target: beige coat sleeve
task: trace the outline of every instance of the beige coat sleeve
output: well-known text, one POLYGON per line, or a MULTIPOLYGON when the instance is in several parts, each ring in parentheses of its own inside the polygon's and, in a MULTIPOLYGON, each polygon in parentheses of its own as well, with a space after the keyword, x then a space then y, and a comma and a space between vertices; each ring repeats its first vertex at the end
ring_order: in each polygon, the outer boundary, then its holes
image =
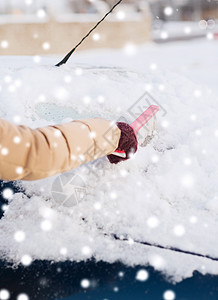
POLYGON ((0 119, 0 179, 5 180, 36 180, 52 176, 56 174, 71 170, 85 163, 112 153, 118 146, 121 133, 119 129, 116 125, 112 125, 110 121, 104 119, 97 118, 93 119, 80 120, 53 126, 49 126, 42 128, 32 129, 26 126, 19 125, 15 125, 7 121, 0 119))

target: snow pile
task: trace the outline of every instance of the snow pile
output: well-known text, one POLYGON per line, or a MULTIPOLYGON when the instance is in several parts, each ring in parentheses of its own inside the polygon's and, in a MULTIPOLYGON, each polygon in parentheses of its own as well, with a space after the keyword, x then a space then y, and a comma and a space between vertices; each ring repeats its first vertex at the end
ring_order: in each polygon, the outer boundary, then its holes
MULTIPOLYGON (((59 204, 50 193, 56 189, 59 176, 35 182, 25 182, 21 183, 26 189, 27 196, 21 193, 14 195, 0 223, 1 242, 0 246, 1 256, 16 263, 20 262, 28 254, 32 259, 46 259, 58 261, 69 259, 80 261, 93 256, 97 259, 112 262, 119 259, 129 265, 148 263, 177 281, 191 276, 194 270, 207 273, 217 274, 218 263, 209 259, 174 252, 138 244, 134 240, 174 247, 211 256, 218 257, 216 238, 218 234, 217 223, 218 201, 217 197, 218 159, 216 153, 218 146, 217 110, 218 106, 217 98, 209 88, 197 85, 173 72, 159 69, 148 72, 131 71, 120 67, 87 65, 76 62, 60 68, 53 67, 54 59, 43 58, 40 66, 36 66, 31 58, 13 58, 9 60, 1 59, 0 75, 1 79, 0 105, 1 117, 8 120, 36 127, 77 118, 99 116, 114 120, 126 119, 130 122, 134 119, 129 110, 147 90, 161 109, 158 116, 158 132, 148 146, 140 149, 132 160, 115 166, 109 164, 106 158, 94 162, 68 173, 66 177, 60 177, 66 182, 76 174, 85 182, 85 196, 77 205, 59 204), (125 238, 129 241, 115 240, 110 234, 125 238)), ((135 58, 136 64, 146 59, 146 46, 135 58)), ((114 64, 119 64, 121 52, 113 52, 114 64)), ((98 55, 90 54, 93 64, 98 62, 98 55)), ((68 188, 68 192, 75 193, 75 187, 68 188)), ((143 105, 148 104, 145 96, 143 105)), ((83 56, 77 55, 77 61, 83 56)))

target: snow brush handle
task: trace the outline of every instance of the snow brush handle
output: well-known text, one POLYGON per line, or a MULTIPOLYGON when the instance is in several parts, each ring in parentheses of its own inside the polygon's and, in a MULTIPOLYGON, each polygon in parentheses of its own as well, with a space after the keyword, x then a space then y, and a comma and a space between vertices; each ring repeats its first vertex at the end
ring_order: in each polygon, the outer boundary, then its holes
MULTIPOLYGON (((154 105, 151 105, 148 109, 141 114, 130 126, 132 127, 135 133, 136 135, 142 127, 149 122, 154 115, 159 111, 159 107, 154 105)), ((126 158, 126 154, 125 151, 122 151, 118 150, 114 152, 111 154, 124 158, 126 158)))
POLYGON ((148 109, 141 114, 130 126, 132 127, 135 133, 136 135, 142 127, 149 122, 152 117, 159 111, 159 107, 154 105, 151 105, 148 109))

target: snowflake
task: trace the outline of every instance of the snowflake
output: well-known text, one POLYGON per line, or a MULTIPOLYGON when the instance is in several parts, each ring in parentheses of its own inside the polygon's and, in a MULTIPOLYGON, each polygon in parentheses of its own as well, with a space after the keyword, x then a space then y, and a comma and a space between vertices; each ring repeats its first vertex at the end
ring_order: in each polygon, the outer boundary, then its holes
POLYGON ((189 34, 190 34, 192 30, 191 27, 187 26, 185 27, 184 28, 184 33, 188 35, 189 34))
POLYGON ((194 96, 198 98, 199 96, 200 98, 202 94, 201 90, 195 90, 194 92, 194 96))
POLYGON ((157 217, 153 216, 154 217, 150 217, 147 221, 147 225, 151 228, 154 228, 158 227, 159 223, 159 221, 157 217))
POLYGON ((4 289, 0 290, 0 300, 8 300, 10 298, 10 294, 8 290, 4 289))
POLYGON ((166 264, 165 260, 159 255, 152 255, 150 258, 150 262, 153 267, 157 269, 162 269, 166 264))
POLYGON ((11 76, 7 75, 4 77, 4 81, 8 84, 9 82, 10 84, 12 80, 11 76))
POLYGON ((81 76, 83 74, 83 70, 80 68, 76 68, 74 72, 76 74, 74 75, 81 76))
POLYGON ((194 179, 192 175, 190 174, 188 174, 182 177, 181 182, 182 186, 185 186, 183 187, 189 188, 193 187, 194 183, 194 179))
POLYGON ((2 42, 1 40, 1 47, 5 49, 9 47, 9 44, 7 40, 3 40, 2 42))
POLYGON ((160 35, 161 39, 165 39, 163 40, 168 39, 169 35, 166 31, 162 31, 160 35))
POLYGON ((20 79, 16 79, 14 82, 15 86, 17 87, 21 87, 22 85, 22 81, 20 79))
POLYGON ((100 39, 100 34, 98 33, 94 33, 92 37, 93 40, 95 41, 99 41, 100 39))
POLYGON ((124 276, 124 272, 120 271, 118 274, 119 277, 123 277, 124 276))
POLYGON ((48 220, 45 220, 41 222, 41 228, 42 230, 48 232, 46 231, 50 231, 52 227, 52 223, 48 220))
POLYGON ((126 13, 124 11, 120 10, 118 12, 117 10, 116 17, 118 20, 124 20, 126 17, 126 13))
POLYGON ((82 288, 86 289, 87 288, 90 286, 90 281, 88 279, 84 279, 80 281, 82 282, 80 283, 82 288))
POLYGON ((5 156, 6 155, 8 155, 9 151, 7 148, 2 148, 1 150, 1 154, 5 156))
POLYGON ((26 5, 31 5, 33 2, 33 0, 25 0, 26 5))
POLYGON ((17 167, 16 170, 17 175, 18 174, 22 174, 24 170, 23 171, 23 167, 17 167))
POLYGON ((115 192, 111 192, 110 194, 110 198, 113 199, 117 199, 117 194, 115 192))
POLYGON ((96 202, 95 204, 94 202, 94 207, 96 210, 100 210, 102 206, 100 202, 96 202))
POLYGON ((51 47, 49 42, 45 42, 42 44, 42 48, 45 50, 49 50, 50 48, 51 47))
POLYGON ((82 251, 83 255, 87 256, 91 255, 92 251, 90 247, 86 246, 85 245, 82 249, 82 251))
POLYGON ((164 13, 166 16, 171 16, 172 15, 174 11, 172 7, 168 6, 166 8, 165 6, 164 13))
POLYGON ((17 300, 29 300, 29 298, 27 294, 21 293, 23 294, 19 294, 17 298, 17 300))
POLYGON ((133 43, 128 43, 130 44, 125 45, 124 49, 124 53, 128 56, 132 56, 136 54, 137 50, 136 44, 135 46, 133 43))
POLYGON ((84 104, 88 105, 91 101, 91 100, 90 96, 84 96, 83 99, 84 104))
POLYGON ((138 271, 136 275, 136 280, 141 281, 145 281, 149 278, 149 274, 146 270, 142 269, 138 271))
POLYGON ((23 242, 25 240, 25 236, 26 237, 24 232, 22 231, 17 231, 16 233, 15 231, 14 238, 17 242, 23 242))
POLYGON ((72 80, 71 76, 67 75, 68 76, 65 76, 64 80, 66 83, 70 83, 72 80))
POLYGON ((105 102, 105 100, 104 96, 100 95, 99 95, 97 100, 99 104, 100 103, 101 104, 105 102))
POLYGON ((21 138, 19 136, 15 136, 13 139, 13 142, 17 144, 19 144, 21 142, 21 138))
POLYGON ((21 259, 21 263, 25 266, 29 266, 32 262, 32 257, 30 255, 26 254, 27 255, 23 255, 21 259))
POLYGON ((173 230, 175 235, 180 237, 184 235, 185 233, 185 229, 183 225, 177 225, 173 228, 175 229, 173 230))
POLYGON ((14 192, 11 188, 4 188, 2 192, 2 195, 4 199, 9 199, 13 196, 14 192))
POLYGON ((13 117, 13 119, 14 123, 18 124, 19 122, 20 124, 21 118, 22 117, 17 115, 13 117))
POLYGON ((190 166, 192 163, 191 159, 187 157, 183 160, 183 161, 186 166, 190 166))
POLYGON ((150 69, 154 71, 155 70, 157 69, 157 65, 154 63, 153 62, 150 66, 150 69))
POLYGON ((154 163, 156 163, 160 160, 159 159, 158 155, 154 155, 151 157, 151 161, 154 163))
POLYGON ((175 294, 172 290, 168 290, 164 292, 163 296, 164 300, 174 300, 175 298, 175 294))
POLYGON ((190 222, 194 224, 197 223, 197 217, 195 216, 191 216, 190 218, 190 222))
POLYGON ((161 125, 163 126, 161 127, 167 128, 169 126, 169 122, 167 120, 163 120, 165 121, 162 121, 161 125))
POLYGON ((40 18, 45 18, 46 16, 46 11, 43 9, 39 9, 37 12, 37 17, 40 18))
POLYGON ((192 121, 195 121, 197 118, 198 117, 194 114, 193 113, 190 117, 191 122, 192 121))
POLYGON ((38 55, 37 55, 33 57, 33 59, 35 63, 39 63, 41 61, 41 57, 38 55))
POLYGON ((66 256, 68 251, 67 248, 63 247, 60 249, 60 254, 64 256, 66 256))
POLYGON ((206 36, 208 40, 213 40, 214 38, 214 34, 210 32, 209 33, 208 32, 206 36))

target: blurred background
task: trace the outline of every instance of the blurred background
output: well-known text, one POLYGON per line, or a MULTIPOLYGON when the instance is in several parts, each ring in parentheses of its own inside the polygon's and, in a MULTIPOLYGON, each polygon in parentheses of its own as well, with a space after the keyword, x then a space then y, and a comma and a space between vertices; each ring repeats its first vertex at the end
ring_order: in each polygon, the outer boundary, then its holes
MULTIPOLYGON (((90 29, 117 1, 115 0, 0 0, 0 55, 29 55, 60 54, 65 53, 71 49, 90 29)), ((106 48, 121 48, 129 43, 140 44, 150 41, 157 43, 166 43, 171 41, 193 39, 205 37, 209 39, 218 39, 218 0, 124 0, 107 19, 83 44, 79 49, 106 48)))

